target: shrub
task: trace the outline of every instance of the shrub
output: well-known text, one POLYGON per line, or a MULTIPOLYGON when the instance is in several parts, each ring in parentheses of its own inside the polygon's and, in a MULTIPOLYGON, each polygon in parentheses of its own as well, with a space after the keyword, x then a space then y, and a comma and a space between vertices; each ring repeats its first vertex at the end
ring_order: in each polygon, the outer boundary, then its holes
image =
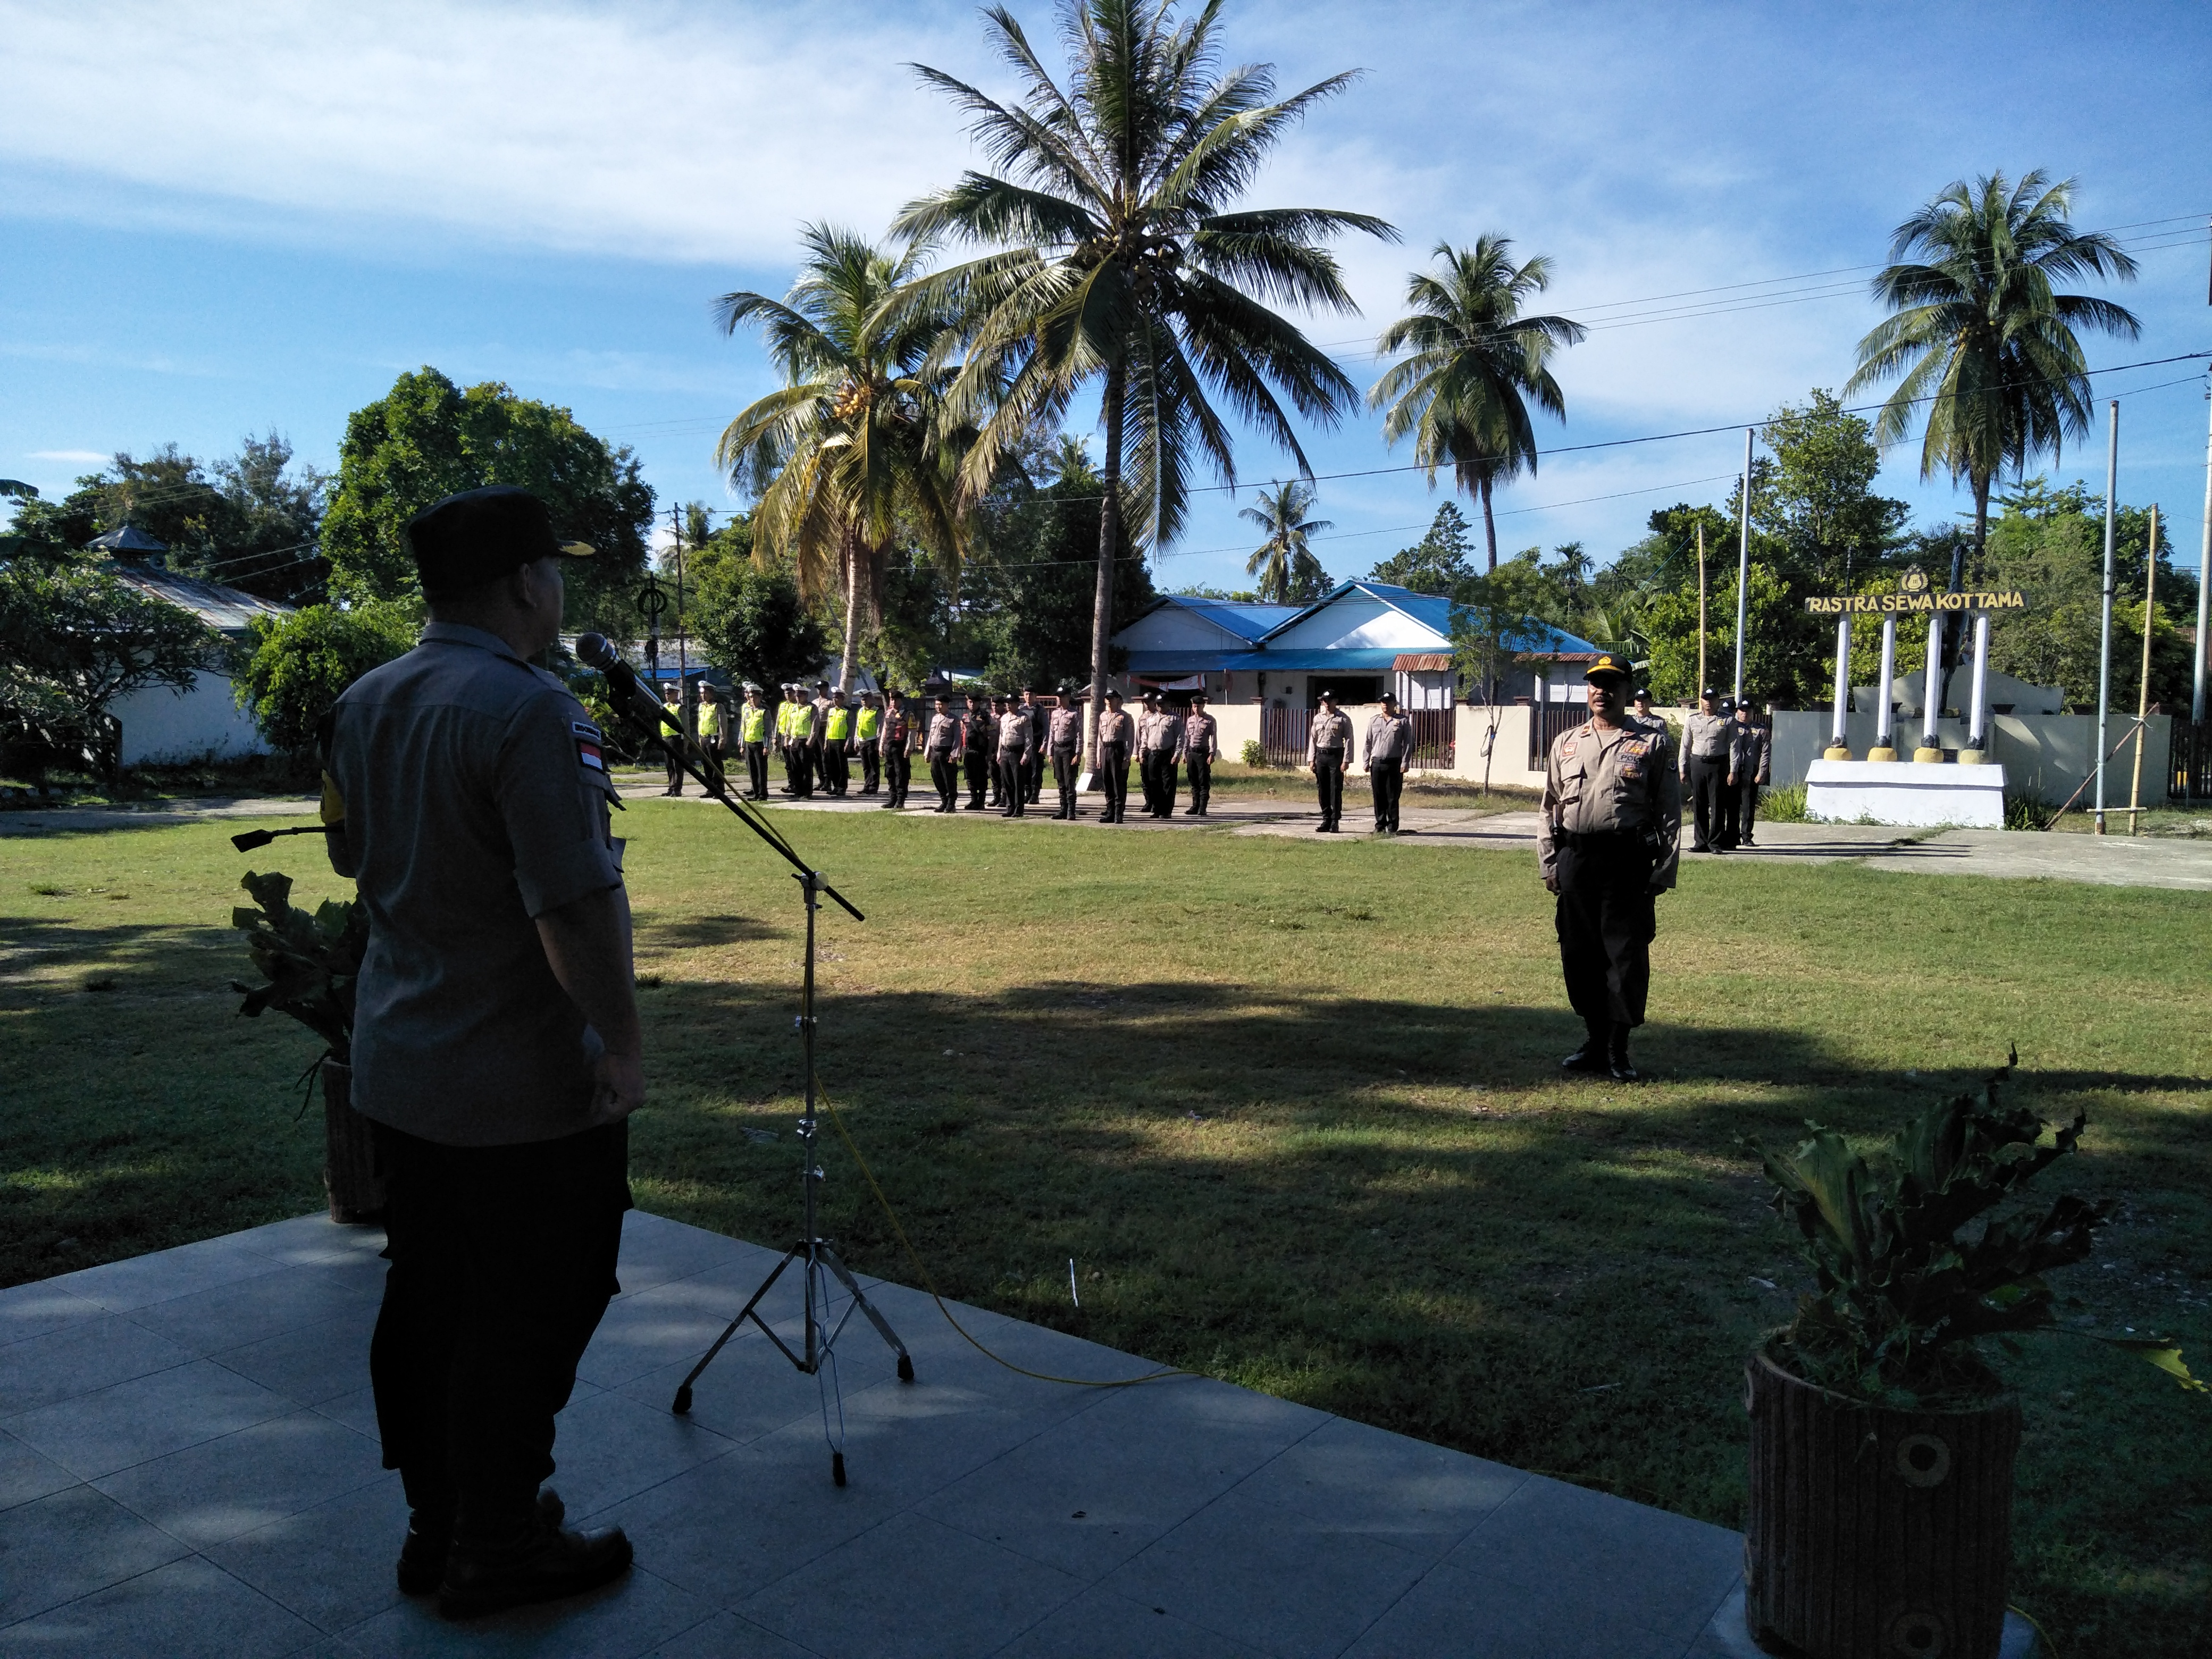
POLYGON ((1765 790, 1762 795, 1758 815, 1766 821, 1773 823, 1801 823, 1808 821, 1807 802, 1808 795, 1806 785, 1802 783, 1765 790))
POLYGON ((1240 758, 1243 765, 1255 769, 1263 768, 1267 763, 1264 748, 1259 739, 1246 739, 1242 745, 1240 758))
POLYGON ((300 756, 313 745, 318 723, 343 690, 364 673, 408 652, 416 641, 416 621, 412 607, 398 602, 372 602, 344 610, 328 605, 310 606, 281 617, 261 616, 252 619, 251 652, 234 688, 239 704, 251 712, 271 746, 300 756))

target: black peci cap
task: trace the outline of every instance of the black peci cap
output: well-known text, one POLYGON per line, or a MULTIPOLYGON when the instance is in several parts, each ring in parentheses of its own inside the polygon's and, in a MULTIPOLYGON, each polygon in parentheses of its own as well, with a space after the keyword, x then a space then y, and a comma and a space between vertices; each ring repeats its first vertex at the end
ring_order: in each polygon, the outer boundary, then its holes
POLYGON ((434 598, 462 592, 545 557, 590 557, 596 550, 587 544, 562 541, 554 532, 550 509, 538 496, 513 485, 493 485, 447 495, 408 520, 406 533, 425 594, 434 598))
POLYGON ((1610 653, 1599 654, 1585 669, 1585 681, 1595 682, 1603 679, 1626 681, 1632 678, 1629 665, 1610 653))

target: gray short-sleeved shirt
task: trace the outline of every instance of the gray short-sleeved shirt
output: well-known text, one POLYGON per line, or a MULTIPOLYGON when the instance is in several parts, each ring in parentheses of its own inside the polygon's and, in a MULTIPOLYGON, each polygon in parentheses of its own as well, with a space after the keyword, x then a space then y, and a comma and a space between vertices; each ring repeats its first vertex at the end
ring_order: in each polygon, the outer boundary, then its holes
POLYGON ((598 728, 557 678, 524 662, 493 634, 434 622, 412 653, 362 678, 337 701, 328 763, 345 808, 345 833, 329 837, 334 866, 356 878, 370 919, 370 939, 356 990, 352 1103, 367 1116, 434 1142, 456 1146, 507 1145, 557 1138, 587 1128, 593 1088, 589 1069, 604 1045, 553 976, 533 918, 621 884, 620 843, 610 836, 611 788, 598 728))

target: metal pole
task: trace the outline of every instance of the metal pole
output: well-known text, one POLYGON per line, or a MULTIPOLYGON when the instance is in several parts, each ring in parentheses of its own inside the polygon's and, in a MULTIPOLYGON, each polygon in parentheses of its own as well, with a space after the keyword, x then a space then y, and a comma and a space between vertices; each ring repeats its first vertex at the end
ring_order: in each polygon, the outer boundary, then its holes
POLYGON ((2106 779, 2111 670, 2112 620, 2116 586, 2116 526, 2117 453, 2118 416, 2117 398, 2109 401, 2107 487, 2106 491, 2104 557, 2100 629, 2100 653, 2094 781, 2095 834, 2106 833, 2106 779))
POLYGON ((679 666, 679 704, 687 735, 696 738, 696 709, 688 690, 687 632, 684 609, 684 548, 680 507, 672 505, 672 514, 677 592, 676 605, 679 666))
MULTIPOLYGON (((1710 683, 1707 678, 1707 571, 1704 523, 1700 520, 1697 526, 1697 548, 1698 578, 1698 669, 1696 696, 1702 696, 1705 689, 1710 683)), ((2212 473, 2208 473, 2208 499, 2212 499, 2212 473)))
MULTIPOLYGON (((2201 726, 2206 717, 2208 650, 2212 650, 2212 642, 2208 642, 2208 624, 2212 624, 2212 422, 2209 422, 2204 504, 2200 555, 2200 578, 2191 711, 2192 724, 2201 726)), ((2212 410, 2212 393, 2208 393, 2208 410, 2212 410)))
POLYGON ((1896 641, 1896 618, 1893 613, 1884 617, 1881 638, 1879 683, 1877 689, 1877 728, 1875 745, 1868 758, 1894 761, 1894 706, 1893 691, 1896 641))
POLYGON ((1848 612, 1838 620, 1837 634, 1834 707, 1830 750, 1824 759, 1849 759, 1847 722, 1850 689, 1850 675, 1851 621, 1848 612))
POLYGON ((1941 656, 1945 630, 1943 613, 1930 612, 1923 679, 1922 741, 1915 759, 1940 761, 1942 754, 1938 742, 1938 723, 1945 697, 1941 656))
POLYGON ((1742 700, 1744 689, 1750 508, 1754 428, 1747 428, 1741 508, 1741 536, 1735 630, 1735 648, 1733 696, 1739 704, 1742 700))
POLYGON ((1977 614, 1974 620, 1974 661, 1971 709, 1967 747, 1986 760, 1988 753, 1987 732, 1988 708, 1987 696, 1988 659, 1990 634, 1990 616, 1986 611, 1977 614))
POLYGON ((2154 588, 2160 514, 2155 502, 2149 508, 2141 680, 2130 794, 2130 835, 2138 834, 2141 803, 2140 795, 2146 735, 2153 638, 2154 588))

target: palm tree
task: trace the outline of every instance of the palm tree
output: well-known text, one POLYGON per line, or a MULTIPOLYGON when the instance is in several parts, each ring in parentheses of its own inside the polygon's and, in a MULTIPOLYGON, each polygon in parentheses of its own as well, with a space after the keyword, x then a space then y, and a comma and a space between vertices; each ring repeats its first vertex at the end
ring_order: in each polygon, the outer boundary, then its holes
POLYGON ((722 295, 714 313, 727 334, 746 321, 758 323, 787 385, 744 409, 720 435, 715 458, 737 484, 756 496, 754 558, 762 564, 788 559, 808 599, 842 586, 846 612, 839 684, 852 684, 863 625, 880 619, 883 578, 894 538, 902 532, 916 536, 939 560, 957 568, 963 538, 952 455, 938 416, 950 371, 930 362, 930 350, 951 319, 924 306, 887 304, 919 275, 923 247, 878 247, 854 232, 812 224, 804 228, 802 273, 781 302, 748 290, 722 295))
POLYGON ((2134 339, 2141 325, 2130 311, 2101 298, 2056 292, 2053 279, 2094 276, 2132 280, 2138 267, 2111 236, 2076 232, 2067 218, 2075 181, 2053 182, 2039 168, 2012 185, 2002 173, 1950 185, 1894 232, 1888 265, 1873 280, 1873 293, 1895 313, 1857 343, 1857 368, 1844 389, 1845 396, 1902 374, 1875 425, 1876 441, 1892 445, 1905 436, 1917 405, 1929 405, 1920 465, 1923 480, 1940 469, 1970 483, 1975 504, 1974 549, 1978 562, 1985 545, 1991 482, 2007 465, 2021 473, 2029 459, 2087 434, 2092 405, 2089 381, 2076 325, 2134 339))
POLYGON ((1309 537, 1331 527, 1333 521, 1304 519, 1316 500, 1311 485, 1295 480, 1257 491, 1257 506, 1243 508, 1239 516, 1265 531, 1267 538, 1248 560, 1246 574, 1259 575, 1257 591, 1261 602, 1278 605, 1317 596, 1328 587, 1327 573, 1308 547, 1309 537))
POLYGON ((1357 311, 1324 239, 1349 229, 1395 239, 1391 227, 1372 216, 1325 209, 1235 209, 1267 154, 1316 101, 1345 89, 1352 76, 1340 74, 1278 100, 1269 65, 1218 69, 1218 0, 1178 24, 1165 0, 1062 0, 1061 30, 1073 69, 1066 90, 1048 73, 1015 18, 1001 6, 986 12, 990 37, 1020 80, 1018 97, 1003 102, 945 73, 917 64, 917 72, 974 116, 970 129, 1003 175, 969 171, 957 185, 910 204, 894 223, 905 234, 954 238, 998 250, 917 284, 919 304, 958 303, 966 359, 947 404, 951 418, 975 421, 979 434, 963 468, 963 493, 978 495, 1024 433, 1056 424, 1080 389, 1098 383, 1104 448, 1092 646, 1091 753, 1103 702, 1112 622, 1113 564, 1127 507, 1139 546, 1170 544, 1183 526, 1192 459, 1200 454, 1223 483, 1236 481, 1231 432, 1210 398, 1265 434, 1311 475, 1278 393, 1306 418, 1333 424, 1357 398, 1350 380, 1268 302, 1357 311))
POLYGON ((1468 250, 1438 242, 1432 256, 1443 270, 1409 274, 1407 300, 1413 313, 1391 325, 1377 343, 1385 356, 1410 349, 1413 355, 1392 367, 1367 394, 1370 408, 1389 406, 1383 423, 1388 444, 1413 434, 1416 457, 1433 488, 1437 469, 1449 462, 1457 484, 1482 507, 1489 571, 1498 568, 1498 548, 1492 501, 1494 485, 1536 469, 1538 453, 1527 400, 1564 421, 1565 397, 1547 366, 1553 350, 1584 339, 1587 330, 1564 316, 1522 316, 1524 302, 1549 286, 1550 262, 1539 254, 1517 265, 1510 258, 1510 240, 1486 234, 1468 250))

